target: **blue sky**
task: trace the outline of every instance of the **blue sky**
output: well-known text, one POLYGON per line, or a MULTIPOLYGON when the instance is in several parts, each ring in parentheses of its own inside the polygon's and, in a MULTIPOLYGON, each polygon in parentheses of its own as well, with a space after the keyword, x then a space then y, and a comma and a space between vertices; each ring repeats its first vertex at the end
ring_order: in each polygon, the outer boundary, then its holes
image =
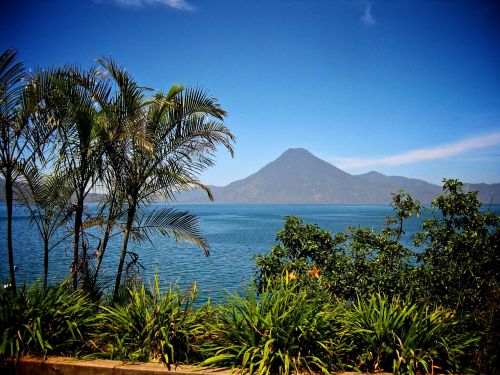
POLYGON ((376 170, 385 174, 414 177, 437 183, 443 178, 459 178, 467 182, 500 182, 500 6, 493 1, 410 1, 284 0, 280 1, 208 0, 57 0, 49 1, 6 0, 1 3, 0 48, 15 47, 27 65, 34 68, 69 63, 90 66, 98 56, 111 56, 128 69, 141 85, 165 90, 174 82, 206 88, 229 113, 227 124, 238 138, 234 160, 221 150, 216 165, 201 177, 205 183, 223 185, 253 173, 291 147, 302 147, 353 174, 376 170))

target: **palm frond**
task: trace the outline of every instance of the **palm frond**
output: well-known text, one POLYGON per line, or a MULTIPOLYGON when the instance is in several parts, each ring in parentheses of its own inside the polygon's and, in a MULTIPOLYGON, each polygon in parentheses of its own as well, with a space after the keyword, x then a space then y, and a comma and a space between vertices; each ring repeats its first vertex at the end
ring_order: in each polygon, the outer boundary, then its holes
POLYGON ((4 127, 8 123, 12 123, 16 115, 16 110, 22 95, 22 87, 20 84, 24 76, 24 67, 22 62, 16 62, 17 52, 12 49, 6 49, 0 56, 0 116, 1 126, 4 127))
POLYGON ((139 211, 136 217, 136 222, 132 230, 132 235, 137 239, 151 239, 151 235, 156 234, 160 234, 169 237, 173 237, 179 242, 189 242, 195 244, 204 251, 207 256, 210 254, 210 248, 206 239, 203 235, 196 216, 186 211, 179 211, 173 208, 162 208, 164 209, 154 210, 149 212, 139 211))
MULTIPOLYGON (((72 217, 74 212, 74 208, 71 204, 71 189, 66 183, 67 179, 66 176, 54 173, 50 174, 44 174, 37 166, 32 163, 24 163, 20 172, 22 176, 22 180, 16 183, 16 189, 19 193, 18 200, 26 209, 29 213, 30 217, 30 222, 35 224, 41 237, 48 243, 56 234, 72 217)), ((53 245, 49 248, 51 249, 58 244, 53 245)))
POLYGON ((198 88, 186 88, 180 96, 180 101, 182 102, 182 106, 185 116, 200 113, 205 115, 208 114, 215 117, 220 120, 227 116, 227 112, 223 110, 220 104, 216 98, 210 97, 206 91, 198 88))

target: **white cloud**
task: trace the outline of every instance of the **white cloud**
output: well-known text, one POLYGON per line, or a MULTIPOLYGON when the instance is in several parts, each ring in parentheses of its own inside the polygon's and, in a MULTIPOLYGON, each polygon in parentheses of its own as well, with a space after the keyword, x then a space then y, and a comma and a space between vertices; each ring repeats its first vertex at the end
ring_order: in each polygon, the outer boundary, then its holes
POLYGON ((370 26, 376 23, 376 21, 372 13, 372 4, 369 2, 364 2, 363 5, 363 13, 361 19, 361 20, 366 26, 370 26))
POLYGON ((138 8, 146 6, 159 5, 165 6, 179 10, 186 11, 192 11, 196 8, 185 0, 109 0, 117 4, 125 7, 138 8))
POLYGON ((376 158, 337 158, 335 164, 341 168, 352 169, 363 168, 377 166, 392 166, 413 163, 421 161, 440 159, 459 154, 472 150, 485 148, 500 144, 500 132, 496 132, 487 135, 470 138, 450 144, 434 147, 414 150, 399 154, 376 158))

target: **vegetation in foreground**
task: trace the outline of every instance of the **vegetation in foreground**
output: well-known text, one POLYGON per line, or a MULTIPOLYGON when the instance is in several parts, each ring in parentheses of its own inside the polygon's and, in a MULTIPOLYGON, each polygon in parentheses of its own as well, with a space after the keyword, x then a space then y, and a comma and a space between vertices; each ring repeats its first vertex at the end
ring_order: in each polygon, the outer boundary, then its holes
POLYGON ((184 291, 171 287, 162 287, 157 278, 150 284, 137 283, 124 290, 120 300, 90 298, 84 291, 72 292, 71 281, 55 286, 31 285, 14 295, 7 290, 1 291, 0 352, 3 358, 25 355, 65 355, 162 362, 167 365, 185 363, 213 366, 223 366, 259 374, 328 373, 347 369, 415 374, 432 373, 496 373, 498 369, 499 294, 498 251, 500 230, 499 217, 481 209, 475 192, 464 193, 458 180, 446 180, 444 194, 433 201, 433 218, 423 221, 421 231, 414 236, 415 248, 408 248, 401 244, 405 220, 422 209, 419 204, 403 193, 394 194, 394 213, 380 232, 365 228, 350 228, 344 233, 334 235, 294 217, 287 218, 277 237, 279 243, 268 253, 256 258, 257 280, 239 295, 228 295, 225 302, 216 305, 196 303, 197 285, 184 291))
POLYGON ((195 243, 208 254, 210 250, 193 214, 168 208, 147 213, 142 207, 158 194, 171 199, 177 190, 201 187, 209 191, 196 177, 211 164, 218 144, 232 153, 233 135, 223 123, 226 111, 202 90, 173 85, 167 92, 146 97, 147 89, 137 84, 127 71, 108 59, 98 59, 98 65, 86 71, 73 66, 43 69, 28 75, 12 50, 0 54, 0 170, 5 179, 7 206, 7 253, 10 280, 0 292, 0 355, 2 359, 27 355, 62 355, 160 361, 167 365, 190 362, 208 366, 226 366, 260 374, 323 373, 346 369, 416 374, 440 372, 499 373, 500 286, 499 282, 500 234, 499 217, 481 209, 476 192, 463 192, 463 185, 457 180, 444 180, 444 193, 432 202, 433 218, 422 223, 421 230, 413 236, 414 247, 403 244, 405 221, 424 209, 403 191, 393 195, 393 212, 380 232, 364 227, 347 228, 345 233, 333 234, 289 216, 277 236, 278 243, 269 253, 256 256, 257 279, 242 295, 229 295, 225 303, 198 305, 196 285, 185 291, 162 287, 157 278, 149 285, 130 281, 140 254, 130 251, 130 242, 146 240, 154 232, 195 243), (20 289, 16 287, 12 233, 12 209, 15 193, 27 210, 42 239, 43 281, 20 289), (103 295, 98 275, 110 236, 121 235, 122 245, 112 296, 103 295), (71 238, 73 262, 66 281, 58 285, 48 284, 48 254, 67 238, 71 238), (96 186, 107 192, 95 215, 85 214, 85 199, 96 186))

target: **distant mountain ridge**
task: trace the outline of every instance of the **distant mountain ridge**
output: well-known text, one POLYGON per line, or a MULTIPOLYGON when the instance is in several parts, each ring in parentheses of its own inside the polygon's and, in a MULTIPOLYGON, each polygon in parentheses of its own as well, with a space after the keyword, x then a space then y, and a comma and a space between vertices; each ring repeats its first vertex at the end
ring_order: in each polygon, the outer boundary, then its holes
MULTIPOLYGON (((214 203, 219 204, 386 204, 391 202, 391 194, 401 189, 410 194, 422 203, 428 203, 442 192, 442 187, 421 180, 397 176, 387 176, 375 171, 357 175, 352 175, 315 156, 304 148, 293 148, 286 151, 279 157, 248 177, 231 183, 223 187, 210 186, 214 197, 214 203)), ((485 203, 500 204, 500 183, 490 184, 476 184, 464 183, 465 191, 479 191, 479 199, 485 203)), ((177 195, 176 203, 209 203, 206 193, 201 190, 182 192, 177 195)), ((4 179, 0 179, 0 201, 5 201, 4 179)))
MULTIPOLYGON (((97 203, 102 200, 105 196, 104 194, 98 193, 88 193, 85 200, 85 203, 97 203)), ((5 202, 6 198, 5 187, 5 181, 4 179, 0 177, 0 202, 5 202)), ((15 188, 13 192, 14 200, 16 200, 18 196, 18 191, 17 193, 15 188)), ((26 185, 22 182, 21 181, 21 186, 25 186, 26 185)), ((75 198, 74 194, 73 196, 73 200, 75 198)))
MULTIPOLYGON (((268 203, 281 204, 386 204, 390 202, 392 193, 402 189, 411 194, 416 199, 423 203, 428 203, 443 191, 441 187, 421 180, 397 176, 387 176, 374 171, 358 175, 352 175, 315 156, 307 150, 300 148, 294 148, 286 151, 279 157, 248 177, 231 183, 223 187, 210 186, 214 197, 214 203, 233 204, 264 204, 268 203)), ((500 203, 500 183, 496 184, 464 184, 469 191, 478 190, 481 201, 488 203, 500 203)), ((181 203, 209 203, 205 193, 197 190, 192 192, 183 192, 178 194, 176 202, 181 203)))

